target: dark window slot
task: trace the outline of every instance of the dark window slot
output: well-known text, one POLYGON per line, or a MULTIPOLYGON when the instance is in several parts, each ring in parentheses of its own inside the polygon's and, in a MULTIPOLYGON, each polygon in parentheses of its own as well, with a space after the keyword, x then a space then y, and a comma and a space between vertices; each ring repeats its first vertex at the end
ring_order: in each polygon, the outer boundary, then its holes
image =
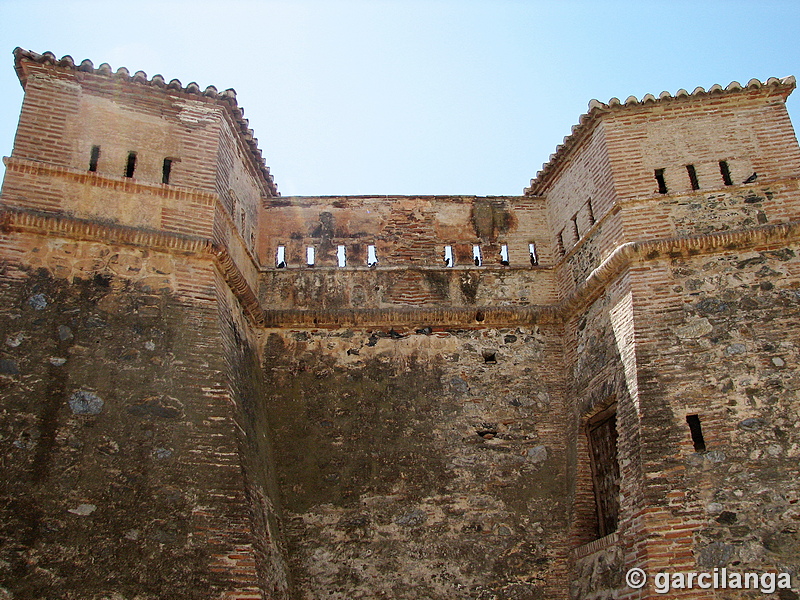
POLYGON ((698 190, 700 186, 695 167, 691 164, 685 166, 691 183, 692 190, 698 190))
POLYGON ((163 162, 162 175, 162 184, 169 184, 171 172, 173 161, 173 159, 169 158, 165 158, 163 162))
POLYGON ((580 239, 580 235, 578 226, 577 221, 578 216, 576 213, 571 219, 572 222, 574 238, 578 241, 580 239))
POLYGON ((96 172, 97 170, 100 153, 100 146, 92 146, 90 157, 89 172, 96 172))
POLYGON ((658 185, 658 193, 663 194, 667 194, 668 190, 665 179, 664 175, 665 169, 656 169, 654 175, 658 185))
POLYGON ((727 161, 719 161, 719 166, 723 181, 724 185, 728 186, 733 185, 731 175, 727 161))
POLYGON ((135 171, 136 166, 137 156, 136 152, 132 151, 128 153, 128 156, 125 173, 125 177, 132 178, 135 171))
POLYGON ((698 415, 687 415, 686 420, 689 426, 694 447, 696 452, 702 452, 706 450, 706 446, 703 435, 700 420, 698 415))
POLYGON ((593 210, 592 201, 590 197, 587 202, 588 215, 589 223, 590 226, 594 225, 596 221, 593 210))

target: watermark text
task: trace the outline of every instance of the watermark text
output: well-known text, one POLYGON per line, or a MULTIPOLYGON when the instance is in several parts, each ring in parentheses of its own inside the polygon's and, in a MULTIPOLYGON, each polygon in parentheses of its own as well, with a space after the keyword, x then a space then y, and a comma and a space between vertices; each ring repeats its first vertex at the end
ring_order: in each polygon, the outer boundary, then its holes
MULTIPOLYGON (((780 589, 791 589, 791 575, 787 573, 765 572, 761 573, 730 571, 724 567, 704 572, 658 572, 652 578, 653 590, 659 594, 666 594, 674 590, 693 589, 731 589, 758 590, 764 594, 770 594, 780 589)), ((626 575, 626 582, 629 587, 636 589, 642 588, 647 584, 648 576, 644 570, 639 568, 631 568, 626 575)))

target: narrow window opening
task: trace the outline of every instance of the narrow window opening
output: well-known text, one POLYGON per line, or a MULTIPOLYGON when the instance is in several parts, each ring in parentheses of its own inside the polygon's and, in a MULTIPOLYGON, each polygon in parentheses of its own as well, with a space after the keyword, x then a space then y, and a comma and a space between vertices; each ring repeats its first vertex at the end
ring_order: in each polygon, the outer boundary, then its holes
POLYGON ((368 250, 367 263, 368 267, 375 267, 378 263, 375 245, 369 245, 368 250))
POLYGON ((482 354, 485 364, 497 364, 496 352, 492 351, 483 351, 482 354))
POLYGON ((563 230, 558 234, 557 239, 557 248, 560 256, 564 257, 566 253, 565 250, 563 238, 563 230))
POLYGON ((445 267, 454 267, 454 258, 453 253, 452 246, 444 246, 444 263, 445 267))
POLYGON ((696 415, 687 415, 686 420, 689 426, 693 444, 696 452, 703 452, 706 450, 706 446, 703 435, 699 416, 695 414, 696 415))
POLYGON ((578 226, 577 221, 577 212, 571 219, 572 223, 573 231, 574 238, 576 241, 580 239, 580 235, 578 226))
POLYGON ((505 266, 509 266, 510 262, 509 259, 508 246, 504 244, 501 247, 500 255, 500 259, 501 265, 505 266))
POLYGON ((137 158, 137 153, 131 150, 128 155, 125 173, 125 177, 132 178, 134 174, 136 166, 137 158))
POLYGON ((590 197, 587 202, 588 215, 589 225, 593 226, 596 222, 595 216, 593 211, 592 200, 590 197))
POLYGON ((599 537, 603 537, 612 533, 617 530, 619 513, 619 489, 620 475, 617 451, 616 407, 613 405, 588 422, 587 432, 591 461, 592 473, 599 537))
POLYGON ((731 175, 727 161, 719 161, 719 166, 723 181, 724 185, 729 186, 733 185, 731 175))
POLYGON ((97 170, 100 153, 100 146, 92 146, 90 157, 89 172, 96 172, 97 170))
POLYGON ((280 269, 286 267, 285 253, 285 246, 278 246, 276 254, 276 267, 280 269))
POLYGON ((315 247, 306 247, 306 262, 307 266, 315 266, 315 247))
POLYGON ((170 176, 172 167, 173 159, 169 158, 165 158, 163 162, 162 175, 162 184, 169 184, 170 176))
POLYGON ((692 190, 697 190, 700 188, 696 170, 693 164, 685 165, 690 181, 692 190))
POLYGON ((665 169, 656 169, 654 175, 658 185, 658 193, 663 194, 667 194, 668 192, 664 175, 665 169))
POLYGON ((482 266, 482 260, 481 249, 479 245, 473 245, 473 261, 476 266, 482 266))
POLYGON ((337 259, 339 267, 346 267, 346 250, 344 245, 339 245, 337 248, 337 259))
POLYGON ((532 266, 538 265, 538 256, 536 250, 535 243, 531 242, 529 245, 529 250, 530 262, 532 266))

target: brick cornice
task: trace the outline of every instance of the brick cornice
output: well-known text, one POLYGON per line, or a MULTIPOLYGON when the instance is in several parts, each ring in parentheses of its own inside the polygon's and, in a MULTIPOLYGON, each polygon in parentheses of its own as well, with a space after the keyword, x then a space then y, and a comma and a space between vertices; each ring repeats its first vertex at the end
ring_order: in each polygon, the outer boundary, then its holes
POLYGON ((208 251, 213 255, 225 281, 239 301, 248 317, 257 325, 264 325, 264 313, 256 295, 226 249, 220 245, 211 243, 208 251))
POLYGON ((624 243, 616 248, 586 279, 572 294, 557 305, 557 311, 560 317, 564 318, 592 302, 604 290, 608 283, 631 265, 667 257, 672 258, 683 255, 707 254, 722 251, 738 250, 792 240, 800 239, 800 221, 764 225, 758 227, 660 239, 624 243))
POLYGON ((318 327, 322 328, 366 326, 385 327, 396 327, 402 331, 408 328, 437 327, 449 327, 453 326, 477 328, 492 327, 508 327, 535 323, 542 316, 549 313, 551 309, 546 306, 510 307, 414 307, 359 309, 299 310, 265 310, 264 326, 269 328, 294 327, 318 327))
POLYGON ((133 227, 107 222, 83 219, 59 213, 49 213, 7 206, 0 204, 0 231, 22 231, 58 235, 69 238, 151 248, 157 250, 189 254, 208 252, 211 241, 199 236, 133 227))

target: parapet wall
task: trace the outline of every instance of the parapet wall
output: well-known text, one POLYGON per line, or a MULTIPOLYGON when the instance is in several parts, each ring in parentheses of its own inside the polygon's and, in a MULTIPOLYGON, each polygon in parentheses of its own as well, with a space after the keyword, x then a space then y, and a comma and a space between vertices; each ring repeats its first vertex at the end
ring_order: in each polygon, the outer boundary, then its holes
POLYGON ((306 248, 313 247, 316 252, 315 266, 337 266, 337 246, 346 245, 348 267, 367 266, 367 245, 375 245, 380 266, 415 266, 444 267, 444 245, 452 246, 454 260, 450 266, 474 266, 473 246, 479 245, 484 266, 501 266, 501 245, 508 245, 508 261, 511 266, 531 266, 529 244, 535 244, 538 263, 544 265, 553 263, 542 200, 519 197, 486 197, 440 196, 394 197, 361 197, 285 198, 267 201, 264 206, 265 222, 261 230, 260 243, 262 262, 267 267, 275 265, 275 250, 280 245, 286 246, 288 267, 306 266, 306 248))
POLYGON ((264 265, 260 298, 264 307, 283 310, 413 307, 524 306, 547 304, 555 300, 552 276, 552 256, 541 199, 499 197, 336 197, 332 198, 287 198, 266 201, 260 241, 261 256, 264 265), (371 245, 378 264, 369 266, 371 245), (278 252, 283 252, 283 264, 279 265, 278 252), (479 265, 475 264, 475 251, 479 252, 479 265), (309 252, 313 252, 313 264, 309 264, 309 252))

